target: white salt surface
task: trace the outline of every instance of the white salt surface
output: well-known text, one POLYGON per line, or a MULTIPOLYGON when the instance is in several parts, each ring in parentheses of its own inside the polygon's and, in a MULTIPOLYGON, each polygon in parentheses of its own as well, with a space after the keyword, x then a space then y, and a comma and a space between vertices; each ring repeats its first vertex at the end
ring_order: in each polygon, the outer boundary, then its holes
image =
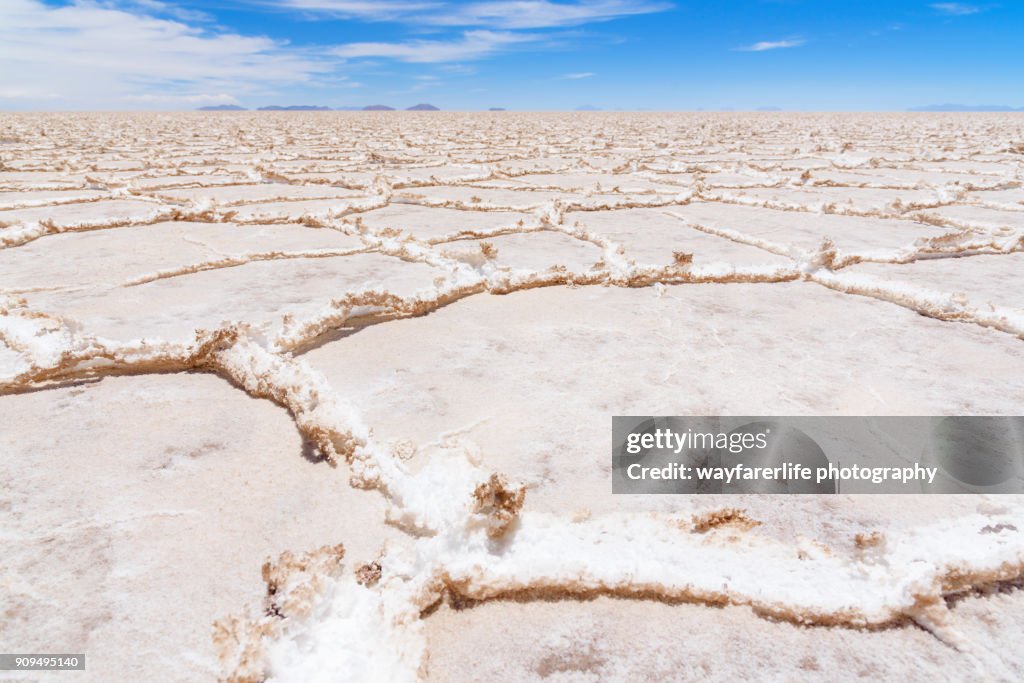
POLYGON ((574 680, 834 680, 837 675, 862 678, 1020 680, 1024 503, 1021 496, 611 497, 607 417, 616 414, 914 415, 1019 414, 1024 390, 1022 164, 1014 146, 1024 138, 1020 116, 545 114, 242 114, 226 116, 75 114, 0 115, 6 143, 0 154, 0 466, 3 470, 0 651, 85 651, 89 668, 75 680, 574 680))

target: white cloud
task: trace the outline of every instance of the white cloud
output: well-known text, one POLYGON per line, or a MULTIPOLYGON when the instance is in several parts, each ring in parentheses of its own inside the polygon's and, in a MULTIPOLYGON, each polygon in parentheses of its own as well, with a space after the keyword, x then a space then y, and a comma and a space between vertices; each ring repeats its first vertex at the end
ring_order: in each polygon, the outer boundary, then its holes
POLYGON ((360 19, 368 21, 396 21, 407 17, 412 13, 426 12, 443 8, 443 4, 436 2, 409 0, 278 0, 276 4, 282 7, 330 14, 335 16, 360 19))
POLYGON ((958 16, 964 16, 978 13, 982 11, 980 7, 959 3, 935 3, 930 5, 931 8, 943 14, 958 16))
MULTIPOLYGON (((478 60, 525 45, 536 49, 556 47, 560 35, 529 30, 571 26, 664 10, 672 6, 659 0, 484 0, 465 4, 436 0, 247 0, 313 12, 326 12, 367 21, 397 21, 417 27, 466 27, 454 35, 376 42, 357 42, 334 46, 297 47, 265 36, 242 35, 216 25, 213 16, 179 7, 171 0, 70 0, 57 6, 44 0, 0 0, 0 107, 119 108, 131 103, 137 106, 187 106, 193 104, 225 104, 295 89, 327 88, 342 75, 337 72, 346 59, 384 58, 413 63, 435 63, 450 73, 473 74, 473 68, 459 63, 478 60)), ((567 74, 567 78, 586 78, 586 74, 567 74)))
POLYGON ((464 32, 460 38, 452 40, 424 40, 420 39, 397 43, 377 42, 352 43, 339 46, 331 50, 332 54, 345 58, 384 57, 412 63, 427 63, 450 62, 483 58, 518 44, 537 40, 538 36, 520 33, 475 30, 464 32))
POLYGON ((478 73, 477 67, 455 63, 453 64, 447 64, 437 67, 441 71, 458 76, 465 76, 474 75, 478 73))
POLYGON ((471 3, 447 12, 441 12, 426 18, 429 23, 453 26, 484 26, 503 29, 530 29, 575 26, 589 23, 607 21, 623 17, 664 11, 672 7, 669 3, 631 0, 595 0, 587 2, 556 3, 545 0, 509 0, 471 3))
POLYGON ((123 99, 127 102, 147 104, 180 105, 197 106, 195 105, 239 104, 238 100, 233 96, 225 93, 213 94, 178 95, 167 95, 155 93, 147 93, 136 95, 126 95, 123 99))
POLYGON ((259 92, 269 86, 312 82, 317 76, 334 70, 332 62, 265 37, 252 37, 231 33, 215 33, 175 20, 155 17, 138 8, 119 8, 81 0, 62 6, 50 6, 36 0, 3 0, 0 4, 0 94, 0 102, 4 93, 30 92, 35 88, 59 94, 62 105, 87 108, 118 107, 129 97, 208 97, 207 93, 234 93, 259 92))
POLYGON ((670 3, 653 0, 591 0, 571 2, 552 2, 548 0, 491 0, 460 5, 439 2, 395 0, 277 0, 280 6, 372 21, 397 21, 421 26, 484 27, 492 29, 531 29, 576 26, 588 23, 607 21, 623 17, 664 11, 672 7, 670 3))
POLYGON ((5 100, 49 100, 60 99, 60 95, 54 92, 44 89, 36 87, 0 87, 0 101, 5 100))
POLYGON ((581 72, 577 73, 573 73, 565 74, 558 79, 571 80, 579 80, 589 78, 595 75, 593 72, 581 72))
POLYGON ((162 15, 183 21, 196 23, 201 22, 213 22, 214 18, 206 12, 182 8, 157 0, 124 0, 119 4, 122 9, 132 10, 137 9, 149 14, 162 15))
POLYGON ((778 49, 795 48, 806 43, 802 40, 781 40, 779 41, 761 41, 748 46, 737 48, 738 51, 759 52, 778 49))

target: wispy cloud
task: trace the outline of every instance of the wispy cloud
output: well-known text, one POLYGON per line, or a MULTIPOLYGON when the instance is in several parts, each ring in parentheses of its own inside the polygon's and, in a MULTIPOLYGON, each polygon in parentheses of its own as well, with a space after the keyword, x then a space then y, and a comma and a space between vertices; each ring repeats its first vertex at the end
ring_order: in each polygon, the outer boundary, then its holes
POLYGON ((0 100, 50 100, 61 99, 60 95, 50 90, 43 88, 27 86, 9 87, 4 87, 0 86, 0 100))
POLYGON ((280 7, 329 14, 340 17, 360 19, 366 21, 397 21, 406 19, 414 13, 437 11, 443 9, 444 4, 439 2, 408 0, 277 0, 276 5, 280 7))
POLYGON ((668 3, 632 0, 594 0, 587 2, 557 3, 546 0, 514 0, 504 1, 478 2, 459 7, 453 11, 440 12, 426 19, 432 24, 455 26, 485 26, 504 29, 532 29, 576 26, 588 23, 608 21, 624 17, 665 11, 673 6, 668 3))
POLYGON ((284 7, 353 18, 365 21, 389 21, 424 27, 466 29, 456 36, 434 39, 412 39, 401 41, 359 42, 345 44, 329 49, 329 54, 346 59, 382 58, 414 63, 447 63, 482 59, 524 43, 538 43, 541 39, 551 41, 552 35, 525 32, 529 29, 551 29, 610 20, 626 16, 661 11, 672 7, 668 3, 649 0, 578 0, 574 2, 553 2, 549 0, 492 0, 462 4, 424 0, 277 0, 284 7))
POLYGON ((596 74, 592 72, 581 72, 577 73, 573 73, 565 74, 557 78, 560 80, 577 80, 586 79, 594 76, 596 74))
POLYGON ((444 85, 444 81, 435 75, 418 75, 414 77, 415 82, 408 90, 408 92, 417 92, 429 89, 433 89, 444 85))
POLYGON ((18 99, 10 95, 31 93, 43 86, 48 93, 60 93, 60 99, 72 106, 93 107, 122 106, 129 97, 140 103, 158 103, 158 98, 201 98, 194 101, 216 102, 222 93, 262 92, 268 87, 313 82, 317 77, 333 71, 336 63, 268 38, 213 31, 179 20, 153 16, 137 5, 119 7, 82 0, 58 7, 35 0, 4 0, 0 26, 0 99, 18 99))
POLYGON ((749 52, 759 52, 780 49, 794 48, 804 45, 806 41, 802 40, 781 40, 779 41, 763 41, 755 43, 751 45, 738 48, 735 50, 749 52))
POLYGON ((553 2, 549 0, 490 0, 460 5, 454 3, 408 0, 278 0, 279 6, 371 21, 391 21, 420 26, 483 27, 496 30, 558 28, 612 20, 624 17, 665 11, 672 8, 671 3, 654 0, 581 0, 574 2, 553 2))
POLYGON ((143 106, 186 106, 194 104, 226 104, 285 89, 326 87, 357 67, 345 61, 359 60, 361 66, 374 57, 412 63, 437 63, 454 74, 474 72, 464 64, 529 45, 535 49, 564 47, 565 28, 669 9, 671 5, 661 0, 481 0, 462 4, 445 0, 241 0, 311 14, 399 24, 408 29, 435 31, 435 35, 343 44, 294 46, 285 41, 224 28, 213 15, 179 6, 175 0, 15 0, 0 0, 0 106, 21 107, 50 100, 57 106, 89 108, 123 107, 127 103, 143 106))
POLYGON ((478 73, 478 67, 462 64, 455 63, 453 64, 447 64, 436 67, 440 70, 456 76, 470 76, 478 73))
POLYGON ((935 3, 930 5, 931 8, 945 15, 959 16, 963 16, 980 13, 983 9, 976 6, 960 3, 935 3))
POLYGON ((124 0, 117 5, 122 9, 133 10, 141 10, 149 14, 195 23, 213 22, 214 18, 210 14, 197 10, 187 9, 159 0, 124 0))
POLYGON ((123 100, 130 103, 176 105, 185 105, 189 106, 223 104, 240 104, 234 96, 224 93, 212 94, 170 95, 154 93, 146 93, 135 95, 124 95, 123 100))
POLYGON ((465 31, 461 37, 451 40, 424 40, 420 39, 401 42, 366 42, 345 44, 332 49, 331 54, 345 58, 388 58, 411 63, 433 63, 466 61, 484 58, 515 45, 535 41, 541 37, 530 34, 481 30, 465 31))

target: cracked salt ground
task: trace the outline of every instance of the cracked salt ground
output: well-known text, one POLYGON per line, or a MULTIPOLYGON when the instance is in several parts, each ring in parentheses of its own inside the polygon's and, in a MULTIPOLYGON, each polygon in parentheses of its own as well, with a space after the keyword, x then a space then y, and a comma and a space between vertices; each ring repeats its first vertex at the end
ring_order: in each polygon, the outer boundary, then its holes
POLYGON ((940 221, 945 220, 951 224, 968 228, 978 228, 998 234, 1012 232, 1019 234, 1024 228, 1024 213, 1019 210, 1010 209, 1002 210, 986 207, 944 206, 933 209, 929 209, 928 214, 940 221))
POLYGON ((721 193, 723 200, 730 203, 749 203, 776 208, 788 208, 816 210, 820 207, 834 207, 834 211, 854 215, 871 215, 875 213, 893 213, 904 205, 913 209, 933 208, 956 200, 952 198, 943 198, 934 190, 895 190, 853 187, 809 187, 797 189, 792 188, 746 189, 735 191, 725 191, 721 193))
POLYGON ((611 465, 607 451, 607 415, 649 414, 656 404, 672 415, 747 415, 770 403, 781 414, 1006 414, 1019 405, 1024 353, 1021 342, 999 332, 933 321, 896 306, 880 307, 868 299, 850 298, 809 283, 677 285, 658 291, 614 288, 537 289, 499 298, 485 296, 466 299, 427 316, 366 328, 339 344, 324 345, 303 357, 334 386, 347 385, 346 393, 381 439, 428 443, 450 429, 479 445, 485 469, 513 473, 530 487, 529 506, 557 512, 569 498, 579 508, 630 509, 640 505, 679 506, 679 500, 657 497, 607 496, 611 465), (385 372, 372 363, 378 353, 396 359, 385 372), (452 329, 459 330, 461 344, 452 345, 452 329), (958 389, 966 383, 973 387, 969 395, 958 389))
POLYGON ((200 188, 205 189, 220 185, 232 185, 245 184, 252 181, 244 174, 236 175, 213 173, 198 175, 175 175, 171 176, 161 175, 154 177, 146 177, 139 175, 130 176, 124 180, 130 179, 133 187, 142 190, 172 190, 184 188, 200 188))
POLYGON ((699 230, 681 230, 675 213, 685 208, 676 204, 657 208, 624 209, 613 212, 567 212, 564 221, 571 225, 578 224, 623 246, 627 254, 639 262, 662 266, 674 263, 676 252, 692 256, 692 263, 699 265, 726 264, 737 266, 785 266, 791 263, 787 258, 753 246, 707 234, 699 230), (643 225, 641 230, 636 229, 636 225, 643 225))
POLYGON ((827 678, 831 666, 853 667, 863 676, 906 674, 911 669, 875 667, 847 651, 912 654, 918 670, 1019 680, 1023 660, 1011 645, 1020 617, 1019 593, 970 598, 974 589, 1013 588, 1024 561, 1024 508, 1020 497, 610 498, 603 415, 619 413, 1018 414, 1024 378, 1016 262, 1024 243, 1014 199, 1022 187, 1021 120, 1013 116, 451 115, 73 115, 4 116, 0 225, 0 398, 7 416, 3 464, 20 484, 4 490, 5 545, 23 540, 2 569, 17 598, 15 617, 0 624, 0 642, 41 642, 50 626, 104 662, 86 676, 159 678, 167 658, 188 663, 182 679, 315 680, 468 676, 454 661, 508 640, 488 664, 502 677, 623 678, 687 670, 713 679, 794 676, 827 678), (594 635, 643 631, 679 620, 701 622, 747 650, 774 638, 789 643, 789 655, 709 661, 707 652, 651 647, 651 662, 594 635), (84 593, 64 619, 47 606, 83 586, 102 586, 104 602, 84 593), (68 451, 85 481, 78 489, 67 475, 68 451), (259 565, 283 552, 262 571, 269 593, 259 602, 259 565), (511 597, 455 613, 450 606, 511 597), (177 596, 214 595, 200 606, 177 596), (468 623, 474 635, 452 639, 468 623))
MULTIPOLYGON (((1017 661, 1002 669, 999 652, 982 652, 980 662, 966 657, 912 625, 876 632, 826 627, 804 627, 761 619, 742 608, 701 606, 625 600, 602 597, 590 601, 492 602, 461 609, 442 608, 427 621, 426 635, 430 654, 426 680, 441 681, 460 679, 466 661, 473 660, 473 680, 560 681, 651 680, 698 680, 722 683, 748 679, 830 681, 837 679, 875 681, 907 677, 908 659, 913 658, 912 680, 975 680, 986 677, 984 672, 999 670, 1009 681, 1024 678, 1024 667, 1017 661)), ((1019 592, 968 600, 954 610, 956 625, 981 644, 1003 642, 1007 633, 1024 629, 1024 593, 1019 592)))
POLYGON ((89 285, 115 287, 151 276, 187 271, 196 266, 234 259, 245 262, 254 254, 304 254, 341 253, 359 250, 364 245, 357 237, 332 230, 313 230, 294 225, 239 226, 229 223, 162 222, 156 224, 74 234, 57 235, 13 249, 0 250, 0 270, 3 274, 2 290, 13 291, 89 285), (96 268, 96 259, 102 259, 103 268, 96 268))
POLYGON ((536 217, 528 213, 518 212, 493 211, 468 213, 457 209, 430 207, 413 204, 392 204, 386 207, 360 214, 356 217, 368 229, 375 232, 388 228, 408 234, 428 243, 443 242, 461 238, 512 232, 539 225, 536 217))
POLYGON ((684 206, 666 207, 659 211, 665 215, 686 220, 698 230, 715 231, 722 236, 735 235, 739 229, 742 237, 764 240, 772 244, 811 251, 820 246, 823 234, 828 236, 840 249, 855 254, 891 253, 913 248, 914 242, 941 237, 958 231, 914 222, 910 220, 887 220, 832 214, 827 215, 790 211, 766 211, 761 208, 705 202, 693 202, 684 206))
POLYGON ((999 256, 980 254, 972 258, 972 267, 968 269, 955 267, 958 262, 948 259, 919 260, 911 264, 895 266, 878 263, 862 263, 850 267, 850 273, 862 274, 889 282, 900 283, 938 292, 951 292, 968 300, 973 307, 990 309, 1001 308, 1009 315, 1024 319, 1024 289, 1005 286, 1024 271, 1024 251, 999 256))
POLYGON ((346 544, 354 557, 374 558, 382 542, 398 533, 383 524, 383 499, 349 487, 344 472, 315 462, 315 448, 304 443, 286 414, 271 403, 250 398, 215 377, 200 375, 157 375, 113 378, 24 395, 0 397, 4 426, 0 433, 0 472, 5 483, 0 495, 3 611, 0 642, 42 652, 62 642, 88 653, 88 678, 94 680, 212 680, 220 672, 209 634, 213 621, 245 604, 262 589, 257 558, 278 554, 282 547, 318 546, 333 538, 340 522, 346 530, 346 544))
POLYGON ((166 190, 155 193, 158 198, 172 202, 195 202, 212 201, 224 206, 251 204, 259 202, 286 201, 299 201, 344 198, 359 196, 357 191, 344 188, 337 188, 323 185, 295 186, 278 183, 266 183, 259 185, 238 185, 227 187, 202 187, 166 190))
POLYGON ((85 230, 122 225, 134 225, 154 222, 157 218, 169 216, 168 210, 153 202, 113 199, 113 200, 46 206, 0 211, 0 226, 9 226, 0 228, 0 246, 16 246, 44 235, 74 230, 85 230))
POLYGON ((430 284, 433 276, 429 268, 420 264, 402 264, 398 260, 375 254, 355 254, 347 257, 302 260, 281 258, 252 263, 245 268, 217 268, 195 273, 189 278, 178 277, 161 279, 131 287, 117 287, 100 291, 84 290, 69 292, 31 292, 24 295, 31 306, 76 320, 93 332, 102 336, 127 341, 138 337, 185 341, 192 340, 195 330, 217 328, 223 321, 234 320, 279 329, 285 316, 300 317, 311 315, 329 303, 339 291, 386 287, 398 294, 409 294, 430 284), (220 292, 215 298, 197 292, 220 292))
POLYGON ((103 192, 92 190, 44 191, 31 191, 25 190, 12 192, 0 192, 0 209, 9 209, 26 208, 36 206, 54 206, 59 204, 85 202, 102 198, 106 196, 103 192))
POLYGON ((586 193, 638 194, 643 193, 672 193, 676 191, 673 186, 642 178, 633 178, 627 179, 611 174, 592 173, 588 174, 567 174, 559 175, 538 173, 526 177, 488 180, 475 184, 474 187, 491 188, 524 189, 539 188, 586 193))
POLYGON ((501 235, 480 240, 458 240, 439 245, 438 249, 442 255, 453 260, 479 264, 489 261, 499 267, 506 266, 510 268, 539 272, 553 268, 562 268, 575 273, 585 273, 602 258, 602 252, 594 244, 576 239, 563 233, 547 232, 540 234, 517 234, 501 235))

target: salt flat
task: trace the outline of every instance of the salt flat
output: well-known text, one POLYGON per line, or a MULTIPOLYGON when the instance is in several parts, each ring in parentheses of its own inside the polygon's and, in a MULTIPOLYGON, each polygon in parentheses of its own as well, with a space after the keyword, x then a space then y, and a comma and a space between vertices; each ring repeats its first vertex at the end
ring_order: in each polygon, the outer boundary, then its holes
POLYGON ((84 680, 299 680, 619 680, 686 675, 712 680, 827 679, 839 668, 866 679, 903 676, 1020 680, 1024 659, 1015 644, 1024 613, 1018 588, 1024 569, 1024 498, 1017 496, 611 496, 608 417, 618 414, 892 415, 1019 414, 1024 403, 1024 156, 1022 115, 335 113, 0 114, 0 467, 3 471, 0 651, 58 650, 89 655, 84 680), (692 520, 739 507, 754 523, 705 528, 692 520))

